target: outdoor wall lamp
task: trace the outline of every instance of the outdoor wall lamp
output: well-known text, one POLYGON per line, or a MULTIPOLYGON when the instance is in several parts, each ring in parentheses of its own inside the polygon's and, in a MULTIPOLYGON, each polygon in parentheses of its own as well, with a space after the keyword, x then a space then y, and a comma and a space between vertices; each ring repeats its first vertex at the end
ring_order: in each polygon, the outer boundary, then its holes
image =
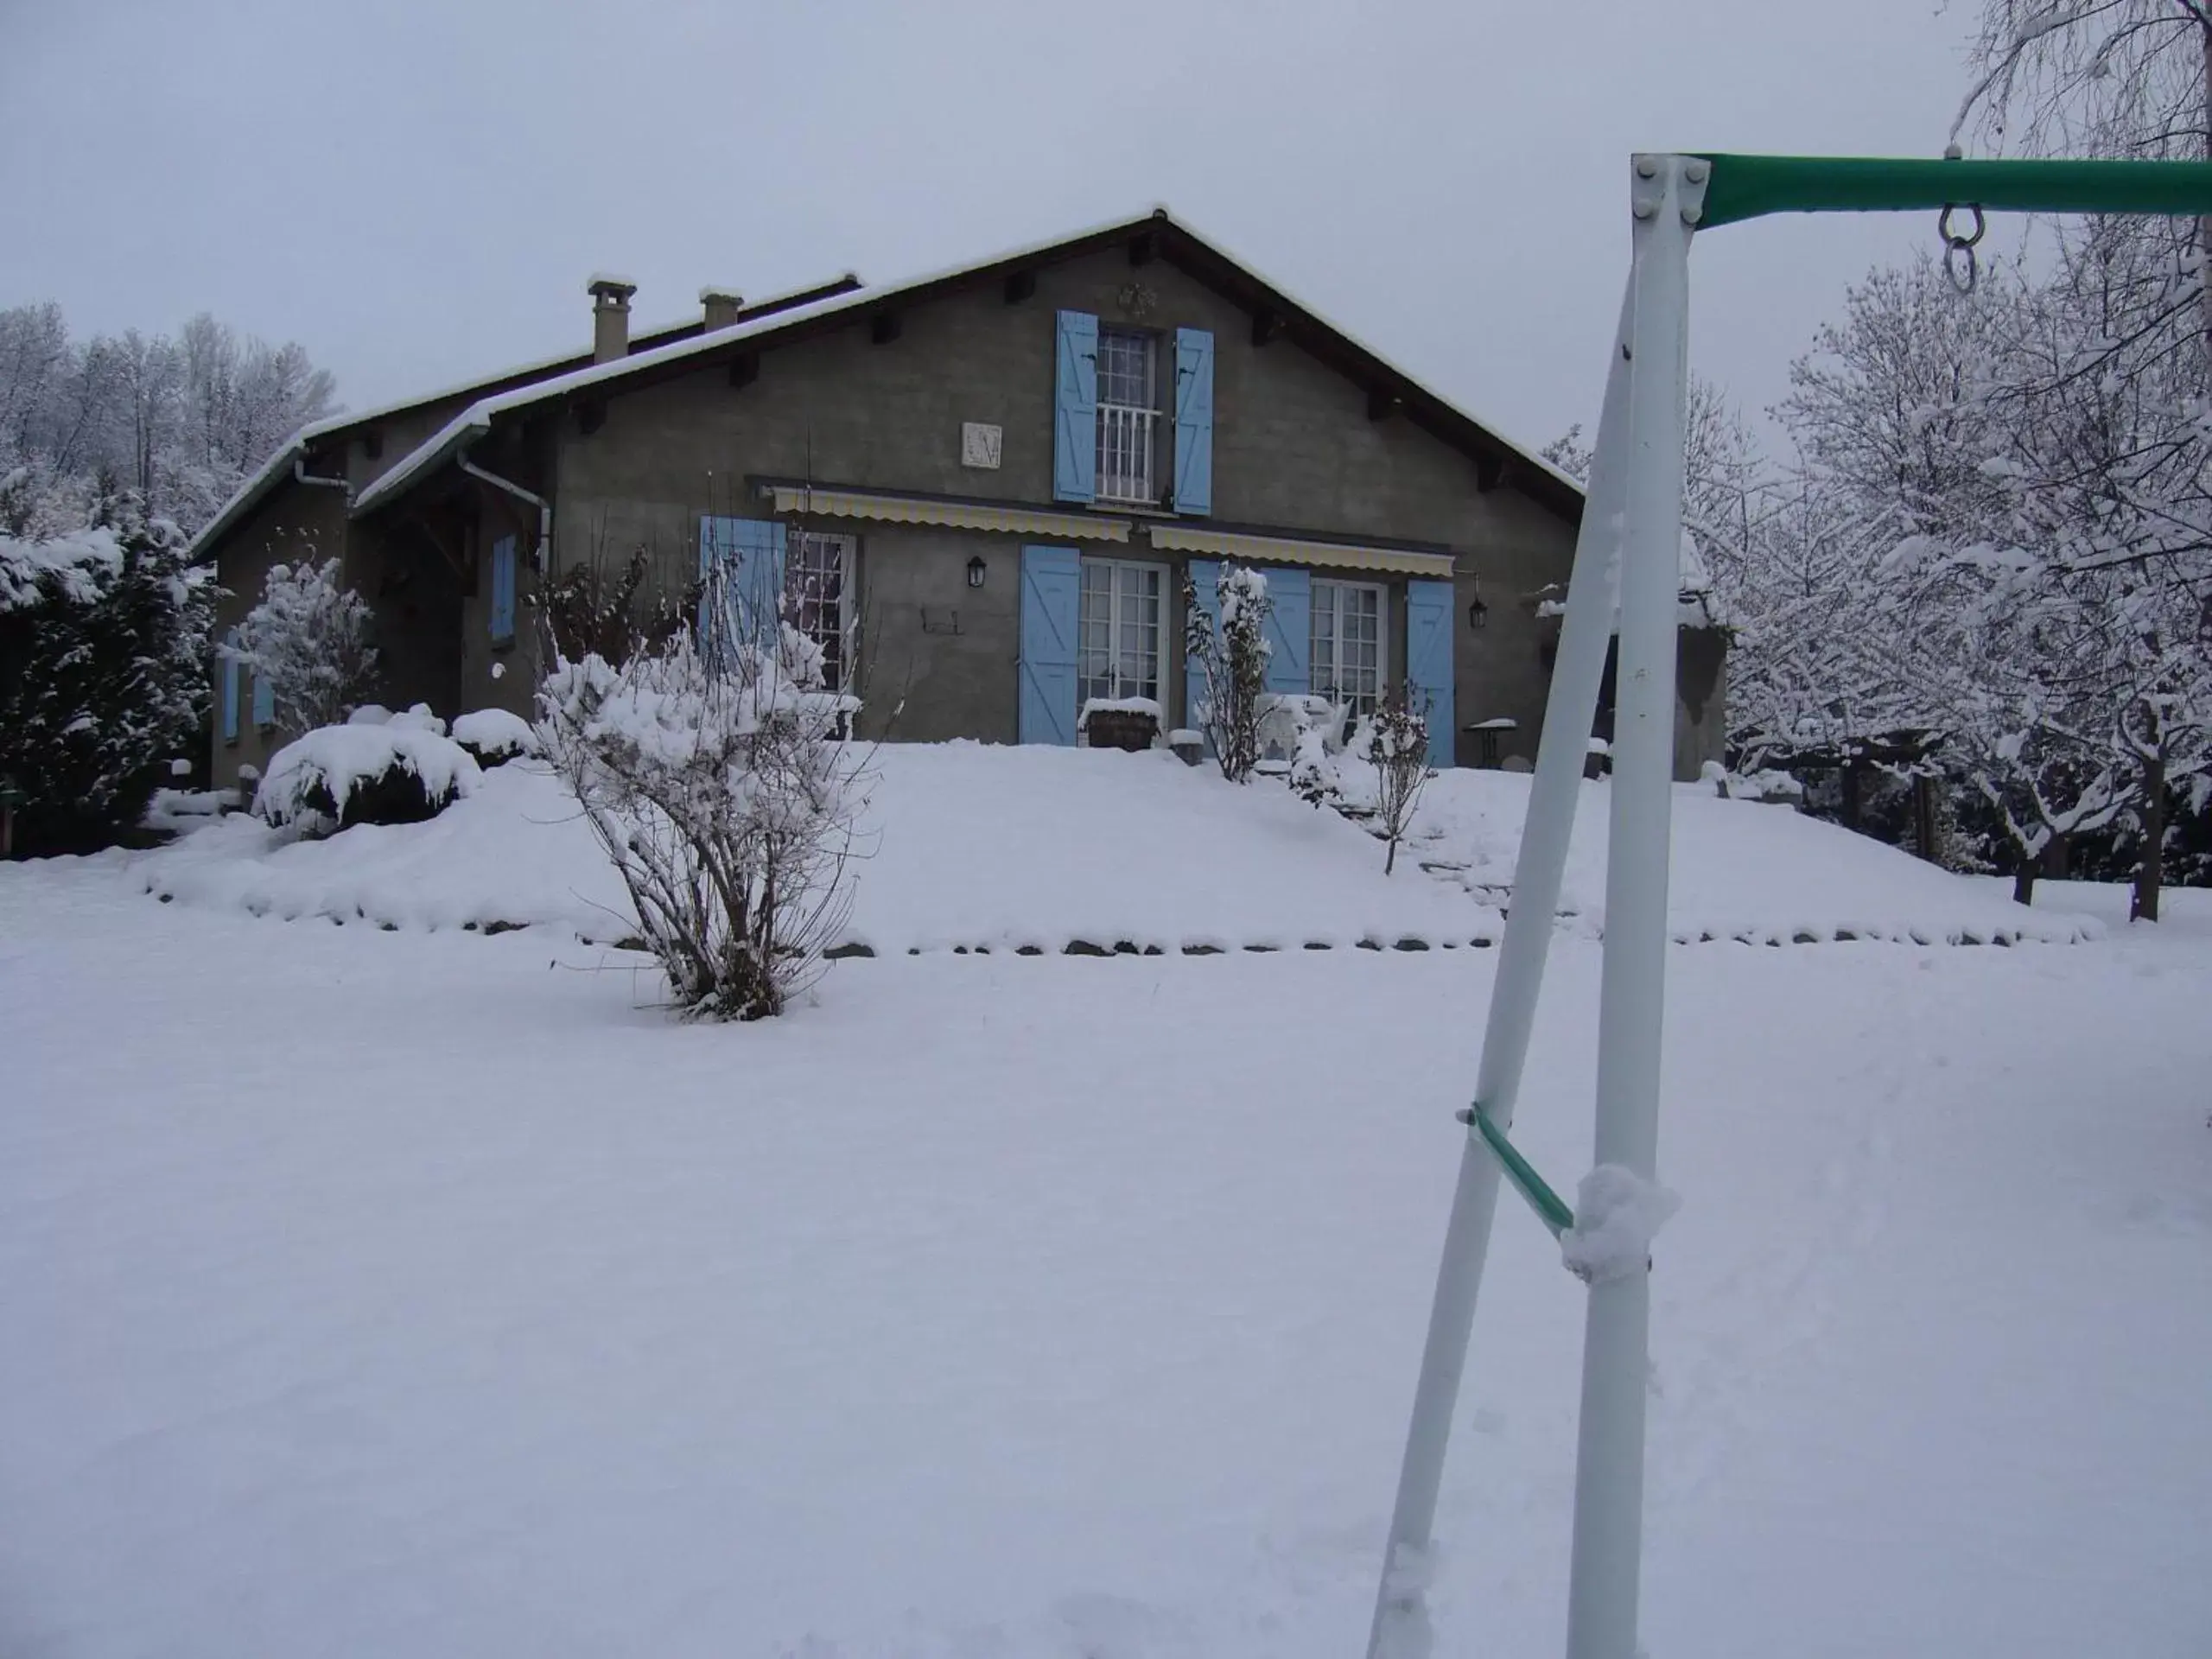
POLYGON ((970 588, 981 588, 984 584, 987 566, 981 556, 972 556, 966 565, 967 582, 970 588))
POLYGON ((1477 596, 1470 604, 1468 611, 1468 621, 1471 630, 1480 631, 1486 626, 1488 609, 1486 603, 1477 596))

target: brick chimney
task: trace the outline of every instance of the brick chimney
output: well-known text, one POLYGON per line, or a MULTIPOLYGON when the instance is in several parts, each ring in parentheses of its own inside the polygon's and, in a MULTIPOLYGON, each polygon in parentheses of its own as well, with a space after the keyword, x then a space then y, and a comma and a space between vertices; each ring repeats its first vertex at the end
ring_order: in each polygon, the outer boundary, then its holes
POLYGON ((593 277, 587 287, 594 300, 594 362, 600 363, 620 360, 628 354, 630 299, 636 290, 636 283, 620 278, 603 275, 593 277))
POLYGON ((699 296, 704 312, 703 328, 709 333, 728 327, 734 323, 744 302, 741 295, 729 289, 712 286, 701 289, 699 296))

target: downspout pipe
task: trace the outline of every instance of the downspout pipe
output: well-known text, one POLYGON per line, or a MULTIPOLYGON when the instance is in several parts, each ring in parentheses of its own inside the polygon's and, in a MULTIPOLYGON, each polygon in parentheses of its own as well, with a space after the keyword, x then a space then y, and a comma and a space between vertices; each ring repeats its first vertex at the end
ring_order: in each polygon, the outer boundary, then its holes
POLYGON ((455 462, 461 471, 538 509, 538 543, 534 559, 535 569, 541 575, 548 570, 551 545, 552 507, 549 500, 470 461, 465 447, 455 454, 455 462))
POLYGON ((293 475, 296 482, 305 485, 339 488, 345 491, 349 506, 353 495, 350 480, 340 478, 332 478, 309 474, 305 467, 305 455, 303 452, 294 459, 293 475))
MULTIPOLYGON (((317 475, 306 471, 306 453, 302 449, 293 460, 292 476, 301 485, 337 488, 345 492, 345 505, 350 511, 353 499, 353 491, 349 480, 317 475)), ((346 562, 341 558, 340 566, 341 575, 348 568, 346 562)))

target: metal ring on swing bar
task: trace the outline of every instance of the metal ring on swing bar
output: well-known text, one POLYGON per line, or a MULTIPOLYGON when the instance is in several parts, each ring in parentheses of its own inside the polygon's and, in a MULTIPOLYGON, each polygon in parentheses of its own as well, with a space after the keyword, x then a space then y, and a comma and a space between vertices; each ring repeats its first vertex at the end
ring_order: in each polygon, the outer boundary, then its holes
POLYGON ((1974 219, 1971 233, 1961 233, 1952 228, 1951 217, 1957 209, 1957 204, 1945 204, 1939 218, 1939 237, 1945 245, 1944 266, 1947 276, 1957 290, 1965 295, 1973 292, 1978 277, 1978 263, 1975 249, 1986 232, 1986 226, 1985 213, 1979 205, 1967 205, 1974 219), (1961 281, 1957 258, 1964 253, 1964 276, 1961 281))

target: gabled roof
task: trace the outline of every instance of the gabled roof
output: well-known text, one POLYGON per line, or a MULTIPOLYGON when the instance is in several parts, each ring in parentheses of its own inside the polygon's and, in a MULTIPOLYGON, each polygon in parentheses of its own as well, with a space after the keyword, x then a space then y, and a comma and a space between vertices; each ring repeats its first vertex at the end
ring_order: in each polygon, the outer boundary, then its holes
MULTIPOLYGON (((592 366, 589 351, 527 363, 494 375, 357 412, 345 413, 304 425, 241 485, 191 540, 188 556, 196 561, 312 452, 334 439, 342 442, 381 423, 435 404, 467 397, 484 398, 592 366)), ((861 289, 859 277, 848 271, 834 280, 780 295, 740 308, 738 320, 758 319, 861 289)), ((703 315, 652 329, 632 338, 629 348, 633 356, 703 334, 703 315)))
POLYGON ((1582 490, 1572 479, 1463 412, 1344 331, 1296 302, 1243 264, 1156 207, 1144 213, 904 282, 830 296, 760 318, 638 352, 623 359, 544 378, 482 397, 361 492, 352 510, 358 515, 375 511, 518 412, 602 389, 617 391, 690 372, 702 365, 844 325, 857 315, 894 310, 937 291, 1001 280, 1039 265, 1152 237, 1156 254, 1233 299, 1252 314, 1256 337, 1287 339, 1366 389, 1377 413, 1400 413, 1471 456, 1484 489, 1506 481, 1571 521, 1580 518, 1582 490))

